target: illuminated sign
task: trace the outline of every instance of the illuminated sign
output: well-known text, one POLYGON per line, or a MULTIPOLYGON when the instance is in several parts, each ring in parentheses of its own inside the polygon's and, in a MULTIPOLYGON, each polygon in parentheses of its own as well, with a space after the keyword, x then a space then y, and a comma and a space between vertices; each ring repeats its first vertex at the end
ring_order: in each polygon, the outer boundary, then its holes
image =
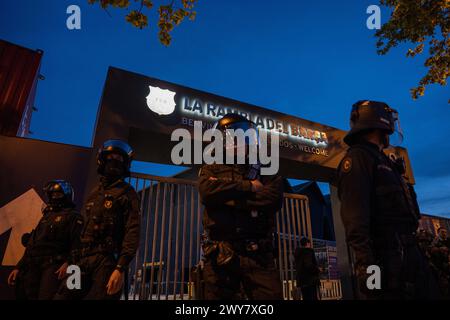
POLYGON ((193 128, 196 121, 201 121, 203 130, 211 129, 216 121, 227 114, 232 113, 238 114, 255 123, 260 132, 264 131, 272 135, 277 135, 280 147, 287 152, 296 152, 307 153, 319 156, 328 157, 330 152, 329 147, 329 136, 332 132, 325 131, 322 126, 317 126, 312 122, 305 120, 296 118, 275 112, 266 112, 257 107, 247 106, 240 103, 228 102, 221 102, 220 99, 209 98, 202 94, 190 93, 183 91, 175 90, 171 87, 168 89, 161 89, 166 87, 154 86, 147 84, 151 92, 147 96, 147 105, 151 111, 160 116, 171 116, 160 120, 164 126, 172 126, 176 122, 180 125, 193 128))
POLYGON ((169 115, 173 113, 175 109, 176 104, 174 99, 176 93, 166 89, 162 89, 158 87, 149 86, 150 91, 148 96, 146 97, 147 101, 147 105, 151 110, 159 115, 169 115))
POLYGON ((196 115, 198 117, 213 120, 220 118, 229 113, 237 113, 252 121, 261 129, 297 140, 315 146, 326 147, 328 144, 328 138, 326 133, 321 131, 311 129, 299 124, 281 121, 277 119, 256 114, 235 108, 222 106, 216 103, 204 102, 198 99, 181 96, 179 104, 182 112, 186 114, 196 115))

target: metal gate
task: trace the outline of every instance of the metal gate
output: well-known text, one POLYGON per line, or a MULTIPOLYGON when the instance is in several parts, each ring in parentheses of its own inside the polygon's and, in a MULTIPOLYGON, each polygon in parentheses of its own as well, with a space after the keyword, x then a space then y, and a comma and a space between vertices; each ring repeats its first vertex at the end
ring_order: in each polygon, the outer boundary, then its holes
MULTIPOLYGON (((201 259, 201 236, 203 231, 202 220, 203 207, 200 202, 196 181, 133 173, 129 180, 140 196, 141 226, 140 244, 135 259, 130 265, 128 277, 128 298, 135 300, 179 300, 196 298, 194 283, 199 283, 196 279, 197 275, 196 268, 201 259)), ((305 236, 311 238, 311 224, 308 200, 305 196, 294 194, 284 194, 284 201, 282 209, 276 214, 275 239, 274 243, 277 253, 276 262, 283 288, 284 299, 293 299, 293 285, 295 278, 295 269, 293 255, 301 237, 305 236)))
POLYGON ((311 221, 308 200, 306 196, 295 194, 289 194, 285 193, 283 207, 276 214, 275 238, 278 243, 277 247, 278 255, 277 264, 280 274, 280 279, 282 283, 283 293, 284 299, 290 300, 294 299, 296 287, 295 284, 296 274, 294 256, 295 250, 299 245, 300 239, 304 236, 309 238, 312 244, 311 221))

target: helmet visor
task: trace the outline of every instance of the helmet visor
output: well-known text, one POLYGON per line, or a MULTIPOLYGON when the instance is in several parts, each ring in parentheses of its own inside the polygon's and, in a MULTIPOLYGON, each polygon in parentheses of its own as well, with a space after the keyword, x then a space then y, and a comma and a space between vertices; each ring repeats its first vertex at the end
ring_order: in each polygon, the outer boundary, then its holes
POLYGON ((113 152, 117 150, 131 157, 133 152, 131 147, 125 142, 120 140, 108 140, 103 144, 102 151, 105 152, 113 152))
POLYGON ((235 154, 237 158, 237 163, 244 163, 246 160, 243 159, 257 159, 257 155, 259 142, 259 136, 258 131, 256 127, 253 123, 249 122, 238 122, 230 124, 226 127, 224 136, 225 140, 225 150, 234 150, 235 154))
POLYGON ((58 199, 64 197, 68 200, 73 202, 74 198, 74 192, 73 188, 69 182, 62 180, 52 180, 54 181, 50 181, 44 185, 44 190, 47 194, 49 199, 58 199))
MULTIPOLYGON (((227 125, 223 130, 224 134, 223 138, 225 143, 226 147, 234 147, 236 144, 236 139, 242 139, 245 143, 245 145, 259 146, 259 135, 258 128, 251 122, 236 122, 227 125)), ((219 122, 217 122, 213 125, 212 130, 219 130, 219 122)))
POLYGON ((258 131, 254 124, 249 122, 237 122, 229 125, 225 128, 225 134, 224 138, 225 138, 226 147, 233 147, 237 145, 242 144, 248 146, 259 146, 259 136, 258 131))
MULTIPOLYGON (((244 159, 248 157, 251 159, 257 159, 258 148, 259 144, 259 136, 258 129, 254 123, 248 121, 232 122, 224 126, 220 127, 217 121, 212 128, 214 130, 219 130, 223 133, 222 137, 223 141, 224 150, 227 154, 233 154, 239 158, 244 159)), ((239 159, 237 163, 241 163, 239 159)))
POLYGON ((393 132, 391 136, 390 137, 390 145, 395 146, 399 146, 402 144, 403 140, 403 133, 398 115, 398 112, 394 110, 393 112, 392 110, 393 128, 393 132))

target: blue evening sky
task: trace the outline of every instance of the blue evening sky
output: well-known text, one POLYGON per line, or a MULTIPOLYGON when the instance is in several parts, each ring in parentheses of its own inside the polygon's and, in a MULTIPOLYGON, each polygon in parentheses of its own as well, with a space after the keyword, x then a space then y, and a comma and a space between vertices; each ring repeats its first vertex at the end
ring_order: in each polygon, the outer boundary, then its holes
MULTIPOLYGON (((427 88, 426 95, 417 101, 411 99, 409 89, 416 85, 426 70, 423 66, 424 57, 405 59, 406 45, 395 49, 386 56, 377 56, 375 47, 374 31, 366 29, 366 8, 377 0, 316 1, 294 0, 290 1, 260 0, 200 0, 197 6, 197 18, 195 22, 185 21, 173 34, 173 44, 167 48, 158 43, 154 12, 150 17, 150 29, 139 30, 124 22, 124 10, 110 10, 110 16, 97 6, 89 6, 86 0, 22 0, 12 1, 0 0, 0 38, 33 49, 38 48, 44 50, 41 72, 47 79, 39 83, 36 104, 39 111, 34 113, 31 128, 34 138, 86 146, 90 146, 95 118, 107 70, 110 65, 280 111, 343 129, 348 129, 349 108, 356 100, 369 99, 384 101, 399 110, 405 137, 404 146, 408 148, 414 170, 422 212, 450 216, 450 150, 448 140, 450 132, 450 109, 447 103, 450 91, 447 87, 434 86, 427 88), (82 14, 82 30, 70 32, 66 27, 66 8, 72 4, 80 5, 82 14)), ((177 171, 163 166, 153 166, 149 169, 155 174, 165 175, 177 171)), ((388 19, 387 11, 383 11, 382 23, 388 19)))

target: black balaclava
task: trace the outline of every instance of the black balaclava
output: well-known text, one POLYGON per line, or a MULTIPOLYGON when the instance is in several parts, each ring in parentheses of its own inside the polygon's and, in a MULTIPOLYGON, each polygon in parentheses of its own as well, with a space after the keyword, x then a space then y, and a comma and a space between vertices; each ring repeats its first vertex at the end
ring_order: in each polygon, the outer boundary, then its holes
POLYGON ((58 210, 69 206, 69 205, 68 201, 63 192, 52 192, 48 194, 48 204, 52 211, 58 210))
POLYGON ((113 183, 118 180, 124 178, 126 172, 125 165, 122 161, 115 159, 106 159, 105 161, 103 173, 103 181, 107 184, 113 183))
POLYGON ((381 132, 381 142, 383 146, 383 149, 388 148, 390 144, 390 139, 389 134, 387 134, 383 132, 381 132))

